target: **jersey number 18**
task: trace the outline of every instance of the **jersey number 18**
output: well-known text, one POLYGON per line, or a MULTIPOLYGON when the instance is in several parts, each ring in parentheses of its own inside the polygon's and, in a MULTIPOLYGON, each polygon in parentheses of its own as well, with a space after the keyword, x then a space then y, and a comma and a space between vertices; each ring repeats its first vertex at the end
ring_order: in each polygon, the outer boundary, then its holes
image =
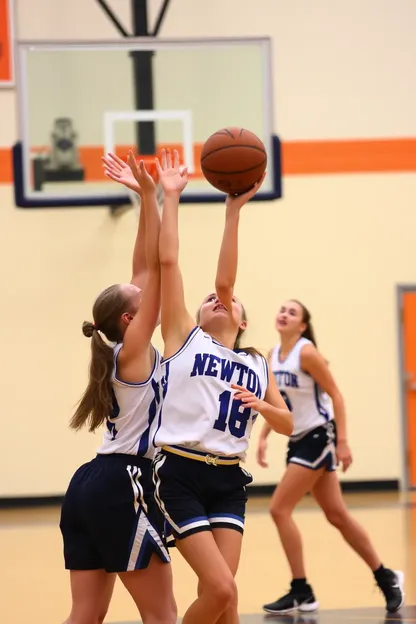
POLYGON ((248 422, 251 415, 251 408, 247 408, 247 407, 240 411, 240 409, 244 404, 238 400, 232 400, 232 393, 229 391, 223 391, 219 397, 220 406, 219 411, 219 415, 214 424, 214 429, 225 432, 228 424, 229 431, 234 437, 241 438, 245 435, 248 422))

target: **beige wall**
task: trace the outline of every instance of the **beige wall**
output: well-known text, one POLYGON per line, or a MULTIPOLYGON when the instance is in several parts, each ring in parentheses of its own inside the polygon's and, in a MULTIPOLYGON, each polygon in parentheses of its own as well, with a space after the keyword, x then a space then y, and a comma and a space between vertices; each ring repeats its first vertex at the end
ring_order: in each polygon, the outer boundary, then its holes
MULTIPOLYGON (((284 201, 247 207, 242 222, 238 293, 246 305, 251 322, 248 341, 267 350, 276 340, 272 320, 281 300, 292 295, 304 300, 313 312, 320 345, 330 363, 347 401, 351 445, 356 459, 348 479, 400 478, 402 459, 399 395, 395 285, 399 282, 416 283, 414 252, 416 181, 413 175, 291 177, 284 180, 284 201)), ((94 295, 111 282, 129 279, 130 259, 136 224, 133 212, 113 221, 105 209, 28 211, 14 209, 11 188, 0 187, 0 259, 3 298, 0 313, 4 357, 0 384, 3 443, 0 458, 0 496, 61 493, 77 464, 90 458, 99 442, 98 436, 70 433, 66 423, 85 383, 89 345, 80 332, 81 321, 89 317, 94 295)), ((412 79, 416 42, 414 35, 416 4, 411 1, 375 0, 343 2, 331 0, 264 0, 244 5, 236 1, 173 0, 163 31, 163 36, 268 35, 274 36, 275 128, 284 140, 305 139, 416 136, 416 86, 412 79)), ((190 311, 212 287, 223 218, 222 206, 182 206, 181 211, 181 257, 190 311), (197 253, 200 263, 190 260, 197 253)), ((95 5, 79 0, 71 2, 38 0, 35 15, 31 0, 18 1, 17 29, 21 38, 97 38, 113 36, 114 31, 95 5)), ((276 482, 283 470, 284 440, 273 439, 269 471, 256 467, 254 452, 258 426, 247 466, 258 483, 276 482)), ((0 91, 0 146, 10 146, 16 138, 13 91, 0 91)), ((123 14, 124 0, 112 3, 123 14)))

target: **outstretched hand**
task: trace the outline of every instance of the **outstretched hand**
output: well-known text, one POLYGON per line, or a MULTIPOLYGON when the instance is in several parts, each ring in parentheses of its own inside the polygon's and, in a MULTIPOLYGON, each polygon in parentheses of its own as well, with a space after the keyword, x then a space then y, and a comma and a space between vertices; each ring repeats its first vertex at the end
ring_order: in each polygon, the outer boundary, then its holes
POLYGON ((260 188, 263 183, 266 176, 266 171, 264 173, 258 182, 248 191, 240 195, 228 195, 226 199, 226 206, 228 209, 239 210, 251 199, 253 198, 260 188))
POLYGON ((138 184, 141 190, 141 193, 150 193, 155 191, 156 187, 155 182, 153 178, 147 170, 143 160, 141 159, 138 166, 135 156, 134 156, 132 151, 130 151, 127 158, 128 165, 135 180, 138 184))
POLYGON ((173 150, 173 163, 170 150, 163 149, 161 153, 161 159, 156 158, 155 161, 159 176, 159 181, 166 195, 170 193, 179 194, 184 190, 188 182, 188 169, 180 167, 179 154, 177 150, 173 150))
POLYGON ((105 175, 112 180, 121 184, 140 195, 141 191, 140 185, 135 178, 129 165, 117 156, 111 153, 101 158, 104 168, 105 175))

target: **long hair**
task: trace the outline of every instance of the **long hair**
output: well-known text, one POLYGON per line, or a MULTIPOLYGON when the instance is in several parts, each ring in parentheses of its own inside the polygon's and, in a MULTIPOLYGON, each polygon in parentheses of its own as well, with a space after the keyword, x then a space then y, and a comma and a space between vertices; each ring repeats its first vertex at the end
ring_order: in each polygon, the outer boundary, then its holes
POLYGON ((313 327, 311 320, 311 314, 304 304, 299 301, 295 299, 290 299, 292 301, 300 306, 302 311, 302 322, 306 324, 306 327, 304 331, 301 336, 311 341, 317 349, 317 344, 313 327))
POLYGON ((88 385, 79 402, 76 410, 70 421, 70 427, 76 430, 81 429, 87 422, 89 431, 93 432, 102 424, 111 413, 113 402, 113 392, 111 379, 114 366, 114 357, 113 348, 102 338, 101 333, 111 342, 116 343, 122 342, 123 334, 120 323, 121 315, 128 310, 129 297, 124 294, 121 286, 117 284, 107 288, 99 295, 94 304, 93 309, 94 323, 85 321, 82 326, 83 335, 91 339, 91 355, 88 385))
MULTIPOLYGON (((242 337, 246 330, 239 327, 237 334, 234 344, 233 349, 235 352, 240 350, 250 355, 255 355, 259 356, 264 357, 256 348, 252 347, 241 347, 241 341, 242 337)), ((242 311, 242 320, 248 322, 246 310, 243 305, 241 303, 242 311)), ((196 315, 196 321, 199 325, 200 317, 200 308, 199 308, 196 315)))

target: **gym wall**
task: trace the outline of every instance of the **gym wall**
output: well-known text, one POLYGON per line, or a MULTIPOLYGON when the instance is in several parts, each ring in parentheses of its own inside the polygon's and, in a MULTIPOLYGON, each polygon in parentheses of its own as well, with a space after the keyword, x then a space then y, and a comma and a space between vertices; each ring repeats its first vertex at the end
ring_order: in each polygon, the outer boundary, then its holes
MULTIPOLYGON (((171 37, 269 35, 274 41, 275 129, 284 143, 284 200, 245 208, 242 220, 240 262, 237 292, 247 308, 250 324, 246 342, 266 351, 277 341, 273 319, 282 300, 296 296, 311 309, 320 347, 331 366, 347 403, 349 437, 355 461, 345 480, 401 479, 403 467, 402 428, 399 399, 398 319, 396 315, 395 284, 416 282, 416 268, 414 247, 416 188, 414 173, 384 171, 392 151, 399 171, 414 159, 412 137, 416 137, 416 84, 411 78, 414 74, 416 5, 410 0, 372 0, 343 3, 330 0, 263 0, 242 5, 238 0, 173 0, 161 36, 171 37), (358 148, 363 151, 361 166, 346 174, 358 148), (336 155, 338 169, 327 174, 336 155), (378 139, 389 139, 385 144, 373 143, 378 139)), ((74 406, 85 386, 90 345, 80 332, 83 319, 89 319, 95 294, 111 283, 129 280, 136 221, 132 212, 114 221, 105 209, 25 211, 15 209, 10 184, 10 147, 17 138, 14 91, 0 91, 0 178, 0 262, 3 286, 0 313, 3 355, 1 382, 3 441, 0 457, 0 497, 62 494, 75 467, 92 457, 101 435, 74 434, 66 427, 74 406)), ((223 206, 181 206, 181 258, 189 310, 196 310, 203 296, 212 289, 224 217, 223 206)), ((20 39, 95 39, 117 37, 112 26, 94 3, 37 0, 35 16, 32 0, 18 0, 16 26, 20 39)), ((274 436, 270 443, 268 470, 256 466, 255 452, 260 423, 254 431, 247 466, 258 484, 276 483, 284 468, 285 440, 274 436)), ((111 3, 128 26, 130 20, 125 0, 111 3)), ((249 88, 236 95, 235 107, 247 105, 249 88)), ((181 90, 181 74, 178 70, 173 87, 181 90)), ((109 94, 115 77, 108 72, 109 94)), ((128 98, 131 86, 127 79, 125 91, 128 98)))

